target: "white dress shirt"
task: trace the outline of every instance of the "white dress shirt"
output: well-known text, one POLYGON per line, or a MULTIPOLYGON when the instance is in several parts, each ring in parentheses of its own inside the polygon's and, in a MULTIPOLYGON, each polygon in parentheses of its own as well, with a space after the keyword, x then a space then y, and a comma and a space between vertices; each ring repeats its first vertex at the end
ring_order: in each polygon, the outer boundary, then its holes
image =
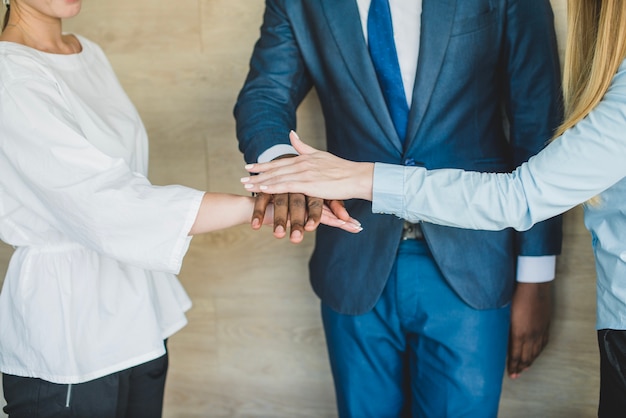
POLYGON ((203 192, 180 186, 156 187, 147 180, 148 142, 140 117, 121 87, 103 53, 97 45, 79 36, 83 49, 81 53, 70 55, 47 54, 12 42, 0 42, 0 239, 15 247, 0 296, 0 371, 19 376, 36 377, 56 383, 81 383, 146 362, 165 354, 163 341, 186 324, 185 311, 190 308, 191 302, 176 277, 190 242, 188 235, 202 200, 203 192))

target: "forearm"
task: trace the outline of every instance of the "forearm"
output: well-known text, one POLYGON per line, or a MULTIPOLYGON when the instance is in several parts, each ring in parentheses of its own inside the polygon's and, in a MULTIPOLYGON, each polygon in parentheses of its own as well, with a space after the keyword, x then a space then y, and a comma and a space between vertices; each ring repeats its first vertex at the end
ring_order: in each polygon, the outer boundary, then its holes
POLYGON ((219 193, 205 193, 195 221, 190 230, 188 235, 196 235, 222 229, 241 224, 247 223, 250 221, 254 205, 254 198, 238 195, 219 193))
POLYGON ((250 62, 250 69, 243 87, 238 96, 234 111, 239 148, 244 154, 246 162, 257 162, 260 155, 275 145, 288 145, 288 132, 296 127, 296 109, 313 86, 308 74, 293 32, 293 25, 287 14, 284 1, 273 1, 267 3, 260 37, 256 44, 250 62))
POLYGON ((427 171, 419 167, 405 167, 386 164, 376 164, 375 168, 373 192, 373 213, 390 213, 412 222, 423 221, 449 226, 464 228, 490 230, 499 230, 511 226, 519 230, 526 230, 532 226, 534 220, 529 217, 529 212, 523 189, 517 179, 505 174, 490 174, 450 169, 427 171))
POLYGON ((355 197, 366 200, 371 201, 373 200, 374 165, 374 163, 356 163, 357 171, 356 169, 352 177, 355 191, 355 197))
POLYGON ((505 56, 507 76, 504 81, 506 117, 510 122, 508 131, 513 165, 518 166, 543 149, 562 121, 562 103, 560 70, 558 52, 554 27, 554 19, 549 0, 528 0, 524 1, 509 2, 507 22, 509 22, 506 33, 507 45, 505 56))

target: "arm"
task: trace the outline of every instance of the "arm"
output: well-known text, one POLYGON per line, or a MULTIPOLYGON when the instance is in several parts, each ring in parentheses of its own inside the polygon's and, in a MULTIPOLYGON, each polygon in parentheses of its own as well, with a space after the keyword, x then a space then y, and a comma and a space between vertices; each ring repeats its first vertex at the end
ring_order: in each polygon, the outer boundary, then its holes
MULTIPOLYGON (((0 128, 4 134, 0 138, 0 162, 3 166, 0 188, 55 230, 55 235, 60 234, 101 254, 141 268, 177 272, 189 242, 188 235, 203 233, 247 222, 253 210, 254 198, 224 194, 206 193, 179 185, 153 186, 146 177, 132 170, 124 158, 111 156, 94 146, 83 133, 53 81, 35 76, 14 83, 0 94, 0 128)), ((323 223, 358 233, 358 228, 337 219, 326 207, 320 215, 323 223)), ((267 217, 261 219, 263 223, 271 223, 269 218, 273 212, 270 205, 267 217)), ((122 155, 127 152, 118 147, 114 153, 122 155)))
MULTIPOLYGON (((195 235, 209 232, 241 224, 247 223, 256 205, 257 199, 250 197, 230 194, 218 193, 205 193, 203 197, 195 220, 189 232, 189 235, 195 235)), ((343 229, 349 232, 356 233, 362 229, 358 223, 350 222, 346 222, 336 217, 329 207, 324 206, 321 210, 320 222, 326 225, 343 229)), ((259 228, 263 225, 272 224, 274 218, 273 209, 273 205, 268 205, 262 216, 259 217, 260 221, 259 228)))
POLYGON ((374 211, 392 213, 414 220, 420 219, 441 224, 476 229, 497 230, 511 226, 518 230, 526 230, 536 223, 566 211, 596 196, 626 176, 626 142, 622 136, 626 126, 626 66, 622 65, 611 86, 600 103, 587 117, 554 141, 541 152, 510 174, 469 173, 458 170, 438 170, 430 172, 418 169, 407 169, 380 164, 376 165, 374 177, 373 192, 374 211))
MULTIPOLYGON (((520 165, 542 149, 561 121, 561 112, 560 71, 554 24, 554 17, 548 0, 520 0, 508 2, 505 57, 505 108, 509 122, 509 136, 515 166, 520 165)), ((531 283, 538 281, 553 280, 555 272, 555 254, 560 254, 562 219, 558 216, 533 226, 530 230, 517 233, 518 268, 517 283, 511 307, 511 322, 508 367, 511 377, 515 377, 530 365, 543 349, 548 339, 552 298, 539 296, 551 290, 551 283, 531 283), (549 254, 552 263, 543 262, 549 254)))
MULTIPOLYGON (((239 95, 234 111, 240 148, 247 162, 268 161, 272 159, 292 157, 291 150, 288 146, 288 131, 296 126, 296 109, 313 86, 303 60, 284 2, 279 0, 267 1, 260 38, 255 46, 250 62, 250 70, 244 85, 239 95)), ((295 243, 302 242, 304 231, 314 231, 320 222, 324 205, 322 199, 294 193, 290 194, 267 195, 263 194, 258 195, 251 223, 254 229, 260 228, 267 206, 270 202, 274 202, 274 235, 278 238, 286 237, 288 224, 291 224, 290 240, 295 243)), ((334 213, 345 222, 355 222, 349 216, 340 202, 328 202, 329 206, 334 213)))
POLYGON ((238 96, 234 111, 239 148, 247 162, 257 162, 264 155, 263 163, 279 156, 289 154, 288 132, 296 125, 296 109, 313 86, 301 55, 283 0, 268 0, 266 5, 260 37, 255 45, 250 61, 249 72, 238 96), (278 149, 275 153, 267 152, 272 148, 278 149))
MULTIPOLYGON (((209 232, 241 224, 248 222, 254 206, 254 198, 236 195, 217 193, 204 193, 196 218, 189 232, 189 235, 195 235, 209 232)), ((265 223, 271 223, 271 209, 265 218, 265 223)))
POLYGON ((176 271, 188 244, 187 234, 193 223, 204 193, 181 186, 154 187, 141 173, 133 171, 127 163, 133 150, 114 143, 101 145, 111 151, 104 153, 88 139, 74 117, 73 112, 53 80, 43 76, 33 75, 13 82, 5 88, 0 96, 0 124, 3 134, 0 138, 0 153, 6 166, 1 180, 7 191, 37 218, 52 229, 54 234, 82 245, 104 255, 138 267, 164 271, 176 271))

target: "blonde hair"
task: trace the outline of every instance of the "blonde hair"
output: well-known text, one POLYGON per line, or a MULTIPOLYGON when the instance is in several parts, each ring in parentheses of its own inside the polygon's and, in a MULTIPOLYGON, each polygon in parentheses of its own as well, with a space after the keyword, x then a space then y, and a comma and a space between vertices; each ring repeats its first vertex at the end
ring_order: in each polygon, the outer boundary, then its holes
MULTIPOLYGON (((565 110, 565 119, 554 135, 555 139, 587 116, 602 99, 620 65, 626 56, 626 0, 568 0, 568 32, 564 66, 563 87, 565 110)), ((585 203, 597 206, 600 202, 600 196, 595 196, 585 203)))
POLYGON ((601 101, 621 63, 626 56, 626 2, 622 0, 568 0, 568 37, 565 55, 563 89, 565 105, 565 120, 557 130, 555 138, 584 118, 601 101))

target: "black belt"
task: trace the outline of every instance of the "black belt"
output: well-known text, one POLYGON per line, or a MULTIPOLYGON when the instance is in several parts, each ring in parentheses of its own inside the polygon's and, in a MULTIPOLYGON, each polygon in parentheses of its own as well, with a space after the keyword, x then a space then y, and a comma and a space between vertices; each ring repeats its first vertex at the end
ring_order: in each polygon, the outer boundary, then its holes
POLYGON ((417 240, 423 240, 424 238, 423 232, 420 223, 412 223, 405 221, 403 227, 402 235, 401 239, 404 240, 414 239, 417 240))

